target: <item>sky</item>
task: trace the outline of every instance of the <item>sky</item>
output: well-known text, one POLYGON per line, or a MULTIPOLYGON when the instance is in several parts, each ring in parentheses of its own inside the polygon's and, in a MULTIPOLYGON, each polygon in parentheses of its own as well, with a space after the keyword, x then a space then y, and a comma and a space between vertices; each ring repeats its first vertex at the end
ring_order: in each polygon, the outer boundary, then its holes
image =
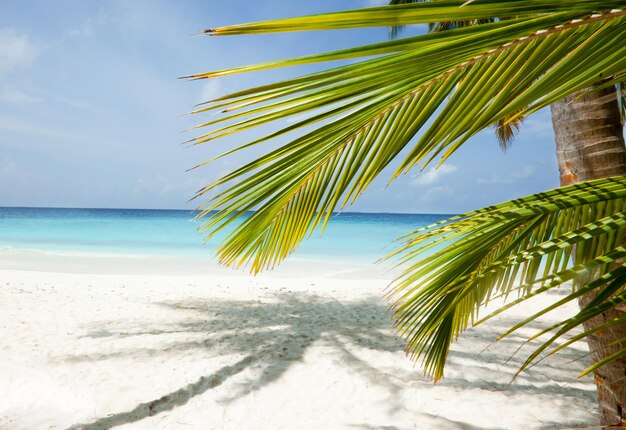
MULTIPOLYGON (((376 5, 379 0, 344 0, 336 2, 305 2, 293 0, 167 1, 163 0, 55 1, 0 2, 0 206, 193 209, 201 202, 188 200, 205 184, 269 149, 262 145, 191 171, 186 170, 222 151, 252 139, 254 134, 233 137, 193 147, 182 145, 194 132, 183 132, 207 117, 183 115, 199 103, 228 92, 320 69, 310 66, 276 70, 203 81, 188 81, 176 79, 183 75, 388 40, 386 27, 326 32, 245 36, 211 37, 200 35, 198 30, 224 25, 376 5)), ((390 170, 386 170, 348 210, 364 212, 458 213, 559 186, 550 113, 545 109, 528 118, 510 150, 502 153, 491 130, 483 131, 469 141, 440 168, 410 172, 388 185, 390 170)), ((422 25, 406 29, 406 36, 426 31, 422 25)))

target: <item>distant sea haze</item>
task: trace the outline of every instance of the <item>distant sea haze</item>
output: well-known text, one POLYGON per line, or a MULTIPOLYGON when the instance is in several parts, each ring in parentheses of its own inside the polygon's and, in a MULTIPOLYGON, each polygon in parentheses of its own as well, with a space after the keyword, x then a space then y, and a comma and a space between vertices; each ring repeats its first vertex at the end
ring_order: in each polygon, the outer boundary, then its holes
MULTIPOLYGON (((194 220, 194 212, 182 210, 33 208, 0 208, 0 249, 9 249, 78 254, 155 255, 178 257, 210 257, 225 236, 225 232, 218 235, 205 244, 197 229, 201 223, 194 220)), ((446 218, 451 215, 366 213, 345 212, 332 217, 322 237, 318 232, 302 244, 294 254, 295 258, 369 261, 373 262, 392 250, 395 245, 390 242, 421 227, 446 218)))

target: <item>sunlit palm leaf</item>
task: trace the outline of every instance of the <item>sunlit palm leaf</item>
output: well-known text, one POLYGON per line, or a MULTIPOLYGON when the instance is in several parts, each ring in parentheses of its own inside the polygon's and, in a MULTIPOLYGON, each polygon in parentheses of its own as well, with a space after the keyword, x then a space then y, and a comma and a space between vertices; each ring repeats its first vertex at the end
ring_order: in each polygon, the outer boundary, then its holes
MULTIPOLYGON (((514 139, 524 118, 523 116, 513 116, 509 122, 509 118, 505 118, 498 120, 494 126, 495 134, 501 148, 504 152, 510 147, 514 139)), ((476 19, 464 21, 452 21, 429 23, 428 27, 430 32, 438 32, 443 31, 493 22, 502 18, 488 18, 486 19, 476 19)), ((392 5, 420 3, 431 1, 432 0, 389 0, 388 4, 392 5)), ((393 26, 389 28, 389 37, 392 39, 397 38, 404 26, 393 26)))
POLYGON ((264 21, 255 23, 226 26, 205 30, 207 34, 215 35, 251 34, 314 30, 327 30, 379 26, 393 26, 422 23, 477 20, 507 16, 533 16, 566 10, 586 13, 590 11, 607 10, 623 7, 624 2, 612 0, 605 1, 583 0, 572 1, 516 0, 505 1, 493 0, 482 0, 462 7, 468 1, 460 0, 439 0, 434 2, 392 5, 316 15, 264 21))
MULTIPOLYGON (((407 243, 395 254, 401 263, 409 266, 394 284, 389 296, 394 302, 394 319, 401 333, 407 340, 412 355, 423 360, 427 371, 437 378, 441 377, 451 341, 477 319, 479 311, 493 298, 516 292, 521 298, 488 316, 493 316, 515 304, 569 281, 574 283, 574 291, 561 302, 570 301, 591 290, 604 288, 604 292, 577 315, 546 330, 558 329, 556 335, 533 353, 522 369, 528 366, 557 339, 594 316, 619 302, 623 294, 624 271, 621 267, 626 251, 621 245, 626 229, 626 177, 614 177, 570 186, 512 201, 456 217, 447 223, 439 223, 425 228, 407 237, 407 243), (570 257, 574 247, 576 256, 574 266, 570 257), (613 281, 614 290, 606 288, 613 281)), ((511 329, 505 335, 538 318, 555 307, 539 311, 511 329)))
POLYGON ((219 127, 191 140, 197 144, 308 112, 311 116, 240 147, 249 147, 321 121, 325 124, 223 177, 199 192, 199 197, 218 187, 220 192, 203 206, 202 216, 211 214, 203 228, 211 236, 251 209, 258 210, 233 231, 219 252, 222 263, 236 265, 250 262, 253 273, 285 259, 319 224, 324 225, 336 207, 353 201, 389 163, 393 161, 423 126, 423 133, 396 171, 394 177, 419 164, 422 168, 437 157, 444 160, 469 138, 489 125, 511 126, 520 118, 598 80, 598 76, 612 77, 626 70, 626 12, 620 10, 591 14, 596 10, 626 6, 626 2, 562 2, 546 4, 538 1, 480 2, 459 9, 459 2, 440 1, 432 3, 386 7, 215 29, 215 34, 230 34, 336 28, 397 23, 432 22, 443 20, 442 11, 451 12, 444 19, 480 19, 504 15, 518 18, 329 53, 189 76, 198 79, 282 66, 366 56, 371 58, 325 71, 224 96, 202 106, 197 113, 219 109, 227 114, 200 127, 219 127))

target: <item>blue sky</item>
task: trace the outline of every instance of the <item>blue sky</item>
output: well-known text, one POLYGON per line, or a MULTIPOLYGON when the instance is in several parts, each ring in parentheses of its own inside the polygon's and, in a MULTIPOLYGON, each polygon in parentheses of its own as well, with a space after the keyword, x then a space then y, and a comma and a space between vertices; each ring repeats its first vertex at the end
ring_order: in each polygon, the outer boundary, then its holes
MULTIPOLYGON (((181 132, 203 119, 181 115, 208 98, 245 87, 303 73, 311 68, 293 68, 207 81, 186 82, 175 78, 186 74, 386 40, 386 28, 334 32, 292 33, 256 36, 213 37, 199 36, 197 30, 222 25, 374 5, 375 1, 306 2, 281 0, 197 1, 120 0, 102 1, 83 0, 52 2, 0 2, 0 206, 104 207, 115 208, 195 208, 187 200, 207 182, 268 149, 261 147, 186 173, 186 169, 248 138, 250 134, 191 148, 179 144, 192 136, 181 132)), ((349 210, 379 212, 457 213, 558 186, 558 176, 549 111, 541 111, 528 119, 511 149, 505 154, 500 150, 491 130, 483 132, 469 142, 439 169, 405 175, 386 188, 388 175, 379 178, 349 210)), ((408 29, 408 35, 422 31, 422 27, 408 29)))

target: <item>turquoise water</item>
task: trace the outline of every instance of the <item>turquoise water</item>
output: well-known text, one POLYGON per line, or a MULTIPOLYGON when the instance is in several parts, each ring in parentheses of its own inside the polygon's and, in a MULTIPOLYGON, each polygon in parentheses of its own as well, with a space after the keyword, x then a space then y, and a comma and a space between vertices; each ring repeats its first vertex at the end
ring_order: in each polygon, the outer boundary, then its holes
MULTIPOLYGON (((224 235, 213 239, 204 245, 203 238, 197 231, 199 223, 193 220, 193 212, 177 210, 82 209, 32 208, 0 208, 0 249, 32 250, 56 253, 82 253, 133 255, 156 255, 190 257, 205 257, 211 255, 224 235)), ((443 215, 364 213, 342 213, 332 219, 322 237, 316 234, 300 246, 293 257, 322 259, 361 260, 374 261, 393 249, 393 240, 420 227, 447 217, 443 215)))

